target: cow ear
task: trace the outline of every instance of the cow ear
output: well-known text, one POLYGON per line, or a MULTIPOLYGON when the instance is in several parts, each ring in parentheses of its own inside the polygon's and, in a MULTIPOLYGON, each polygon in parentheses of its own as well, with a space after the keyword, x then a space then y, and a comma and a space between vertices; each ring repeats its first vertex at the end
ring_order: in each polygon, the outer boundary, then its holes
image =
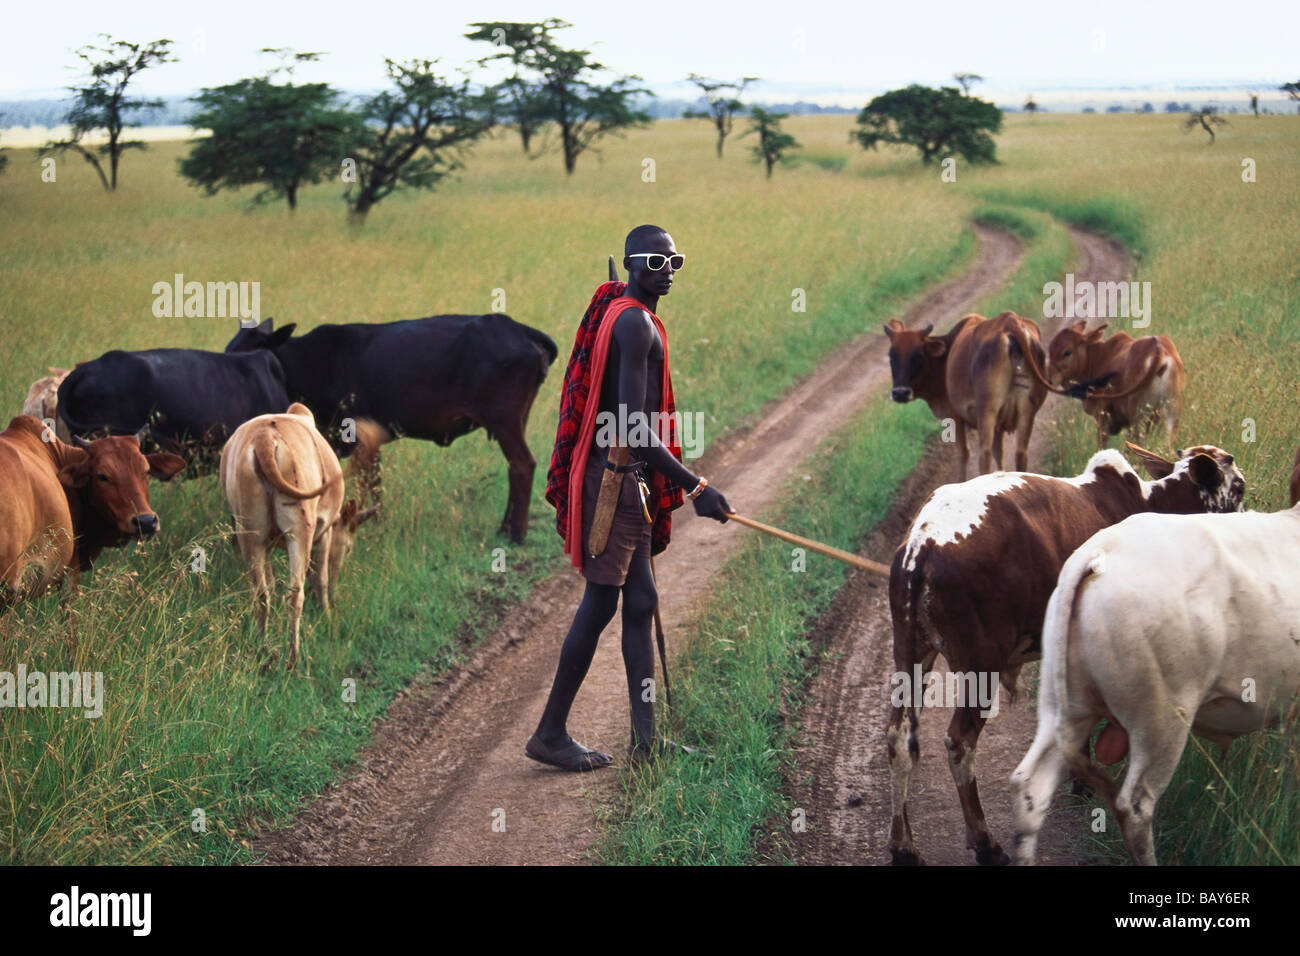
POLYGON ((61 467, 58 474, 59 481, 64 487, 72 489, 84 487, 88 483, 90 470, 89 463, 90 456, 83 451, 78 458, 69 457, 69 462, 61 467))
POLYGON ((927 338, 923 345, 924 350, 927 356, 934 358, 938 358, 942 357, 947 353, 948 347, 947 341, 943 338, 927 338))
POLYGON ((1125 442, 1126 447, 1141 460, 1146 471, 1153 480, 1165 479, 1173 470, 1175 463, 1130 442, 1125 442))
POLYGON ((1223 484, 1223 476, 1218 464, 1211 456, 1202 453, 1195 456, 1189 463, 1189 472, 1197 486, 1209 491, 1215 491, 1223 484))
POLYGON ((268 318, 262 321, 257 327, 258 332, 265 335, 270 335, 273 330, 273 318, 268 318))
POLYGON ((149 473, 153 478, 166 481, 170 479, 186 466, 185 459, 170 453, 155 453, 145 456, 149 466, 149 473))
POLYGON ((1088 336, 1088 341, 1091 343, 1099 342, 1102 338, 1104 330, 1108 327, 1109 323, 1107 322, 1096 327, 1088 336))
POLYGON ((296 323, 289 323, 270 334, 267 344, 268 347, 274 348, 286 342, 291 336, 296 327, 296 323))
POLYGON ((379 513, 380 505, 376 505, 358 513, 356 517, 355 522, 355 526, 359 526, 371 518, 375 517, 379 513))

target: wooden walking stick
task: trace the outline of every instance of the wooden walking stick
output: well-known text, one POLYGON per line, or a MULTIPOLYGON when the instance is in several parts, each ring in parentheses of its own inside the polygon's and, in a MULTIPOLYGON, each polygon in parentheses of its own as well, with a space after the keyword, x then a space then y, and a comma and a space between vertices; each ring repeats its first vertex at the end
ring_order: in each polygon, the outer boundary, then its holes
POLYGON ((733 511, 727 514, 729 519, 788 541, 886 578, 890 577, 891 571, 890 566, 812 540, 741 515, 733 511))

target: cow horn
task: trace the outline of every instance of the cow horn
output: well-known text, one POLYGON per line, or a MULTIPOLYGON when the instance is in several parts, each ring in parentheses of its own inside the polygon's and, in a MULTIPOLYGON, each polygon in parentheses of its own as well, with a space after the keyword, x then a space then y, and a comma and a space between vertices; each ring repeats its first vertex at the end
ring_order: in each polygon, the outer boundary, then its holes
POLYGON ((89 449, 92 443, 79 435, 72 435, 74 446, 84 449, 89 449))
POLYGON ((143 440, 145 436, 148 426, 146 425, 136 432, 133 436, 137 443, 137 445, 143 445, 143 440))
POLYGON ((1160 455, 1126 440, 1125 444, 1130 451, 1140 456, 1168 462, 1169 460, 1160 455))
POLYGON ((932 331, 934 327, 933 323, 930 323, 920 330, 923 337, 929 335, 932 331))

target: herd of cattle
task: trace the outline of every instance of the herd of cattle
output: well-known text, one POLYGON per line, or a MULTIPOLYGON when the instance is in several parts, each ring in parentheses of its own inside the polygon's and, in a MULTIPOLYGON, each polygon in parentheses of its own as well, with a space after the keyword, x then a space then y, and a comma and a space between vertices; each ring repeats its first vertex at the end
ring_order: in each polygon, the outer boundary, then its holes
MULTIPOLYGON (((1230 453, 1198 444, 1168 460, 1131 444, 1152 480, 1146 482, 1106 441, 1121 430, 1162 422, 1171 445, 1187 378, 1173 342, 1161 335, 1136 339, 1079 322, 1058 332, 1045 351, 1037 324, 1009 312, 992 319, 969 314, 944 335, 887 324, 895 401, 921 399, 955 427, 959 476, 926 500, 894 558, 889 585, 897 671, 927 673, 942 653, 951 672, 994 674, 1012 692, 1023 664, 1042 657, 1037 737, 1014 776, 1017 858, 1033 862, 1037 834, 1066 768, 1110 801, 1135 860, 1153 864, 1151 819, 1191 731, 1222 743, 1278 720, 1300 683, 1300 507, 1273 514, 1241 513, 1246 484, 1230 453), (1077 478, 1028 474, 1028 447, 1034 419, 1049 390, 1079 397, 1097 421, 1099 451, 1077 478), (1108 722, 1094 749, 1101 764, 1132 756, 1119 793, 1087 752, 1090 736, 1101 720, 1108 722), (978 433, 980 476, 967 481, 967 429, 978 433), (1003 434, 1016 433, 1016 472, 1001 472, 1003 434)), ((279 545, 289 552, 292 625, 288 665, 297 661, 305 580, 324 608, 357 529, 380 507, 346 497, 340 455, 378 471, 379 446, 403 435, 447 444, 479 426, 499 442, 509 465, 509 494, 502 530, 524 539, 535 463, 525 441, 527 415, 558 350, 549 336, 500 314, 436 317, 382 324, 323 325, 298 338, 292 325, 241 328, 223 353, 181 349, 114 351, 36 382, 0 441, 0 597, 10 604, 84 572, 104 548, 154 536, 161 524, 149 505, 148 479, 205 473, 215 459, 265 636, 271 582, 268 549, 279 545)), ((1010 861, 988 832, 976 787, 973 755, 986 718, 969 698, 950 722, 945 745, 967 827, 967 843, 983 865, 1010 861)), ((895 863, 920 862, 906 808, 909 777, 919 755, 915 703, 892 709, 886 735, 894 798, 890 848, 895 863)), ((1300 496, 1300 453, 1290 488, 1293 506, 1300 496)))
POLYGON ((240 550, 257 596, 260 626, 266 634, 270 580, 267 549, 277 545, 289 551, 292 632, 288 663, 297 661, 304 580, 328 611, 330 590, 359 526, 379 509, 345 497, 340 457, 354 453, 362 490, 378 498, 379 446, 402 436, 422 438, 444 445, 479 427, 498 442, 508 462, 510 488, 502 529, 516 541, 524 540, 535 462, 524 439, 531 405, 558 351, 552 338, 499 312, 477 316, 451 315, 380 324, 323 325, 293 338, 294 324, 275 329, 271 320, 240 329, 222 353, 188 349, 112 351, 69 370, 57 369, 31 386, 23 411, 0 436, 0 601, 4 606, 43 592, 62 579, 68 595, 104 548, 154 536, 161 524, 149 504, 148 479, 209 473, 216 462, 240 550))
MULTIPOLYGON (((894 400, 925 399, 937 417, 954 420, 960 457, 958 481, 938 488, 921 507, 893 560, 889 584, 896 671, 927 674, 942 653, 957 690, 964 675, 995 675, 1012 694, 1024 663, 1041 658, 1037 737, 1012 778, 1018 862, 1033 863, 1039 830, 1066 769, 1110 803, 1134 860, 1153 865, 1152 815, 1192 731, 1225 747, 1236 737, 1279 722, 1300 686, 1300 506, 1300 451, 1291 480, 1291 509, 1273 514, 1242 512, 1246 484, 1231 455, 1209 444, 1185 448, 1171 461, 1130 443, 1152 480, 1144 482, 1118 451, 1105 449, 1109 435, 1161 421, 1171 445, 1187 376, 1168 337, 1103 336, 1081 321, 1058 332, 1044 351, 1037 325, 1008 311, 994 319, 967 315, 944 337, 888 323, 894 400), (1062 478, 1026 473, 1027 451, 1034 416, 1050 390, 1079 397, 1098 422, 1099 450, 1078 477, 1062 478), (1104 719, 1094 758, 1105 765, 1131 755, 1119 793, 1088 752, 1091 734, 1104 719), (981 475, 966 482, 965 430, 978 431, 981 475), (1017 433, 1016 472, 1000 472, 1004 432, 1017 433)), ((1010 858, 990 835, 977 792, 973 758, 987 715, 973 693, 964 693, 944 738, 971 848, 980 864, 1006 864, 1010 858)), ((894 863, 920 863, 907 811, 908 783, 919 754, 915 697, 892 709, 886 731, 893 809, 889 847, 894 863)))

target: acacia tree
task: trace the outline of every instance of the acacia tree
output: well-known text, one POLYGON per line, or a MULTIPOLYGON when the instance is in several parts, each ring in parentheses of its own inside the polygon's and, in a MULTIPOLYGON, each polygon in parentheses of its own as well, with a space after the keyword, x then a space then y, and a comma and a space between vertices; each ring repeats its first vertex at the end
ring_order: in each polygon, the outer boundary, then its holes
MULTIPOLYGON (((0 172, 4 171, 8 163, 7 149, 0 148, 0 172)), ((0 120, 3 120, 3 114, 0 114, 0 120)))
POLYGON ((607 71, 604 65, 591 59, 589 51, 563 48, 551 34, 572 25, 562 20, 551 18, 541 22, 477 22, 469 25, 475 29, 465 35, 468 39, 493 43, 500 51, 485 57, 480 62, 506 59, 516 67, 516 72, 525 71, 532 75, 537 97, 530 102, 528 117, 538 125, 553 122, 557 128, 566 174, 573 174, 578 156, 605 135, 648 124, 651 117, 644 111, 633 108, 632 99, 650 91, 636 85, 640 78, 633 75, 617 76, 605 83, 598 82, 597 75, 607 71))
POLYGON ((516 73, 499 84, 496 89, 499 112, 506 116, 508 123, 513 126, 520 135, 523 153, 530 153, 532 139, 545 123, 544 106, 545 100, 537 87, 516 73))
POLYGON ((968 95, 971 86, 978 82, 983 82, 984 76, 969 72, 959 72, 952 75, 954 79, 958 83, 961 88, 963 95, 968 95))
POLYGON ((1206 106, 1192 113, 1184 123, 1184 131, 1199 127, 1205 130, 1209 136, 1209 145, 1213 145, 1215 140, 1214 126, 1222 127, 1230 125, 1226 119, 1218 115, 1216 107, 1206 106))
POLYGON ((1039 106, 1030 93, 1028 100, 1024 105, 1023 109, 1032 116, 1039 110, 1039 106))
POLYGON ((88 68, 89 79, 86 85, 69 87, 74 94, 74 103, 64 119, 71 128, 69 139, 46 142, 38 152, 43 156, 72 150, 82 156, 96 171, 105 190, 114 191, 118 184, 118 169, 122 154, 128 149, 146 149, 142 141, 122 139, 126 128, 140 125, 130 115, 163 107, 163 101, 131 98, 127 94, 128 85, 136 75, 154 65, 175 60, 169 49, 172 41, 163 38, 143 45, 114 39, 102 33, 103 45, 88 44, 75 52, 88 68), (95 130, 105 130, 107 142, 89 149, 81 141, 95 130), (109 170, 105 172, 101 157, 107 157, 109 170))
POLYGON ((708 110, 685 110, 683 117, 711 120, 717 132, 716 150, 718 158, 722 158, 725 138, 732 132, 735 115, 744 111, 744 105, 738 98, 749 84, 757 82, 758 77, 744 76, 737 82, 726 82, 691 73, 686 79, 699 87, 708 106, 708 110))
POLYGON ((212 195, 223 189, 262 184, 252 201, 258 204, 270 198, 284 197, 290 212, 296 209, 298 193, 302 186, 319 182, 338 169, 345 143, 350 141, 359 122, 342 103, 341 94, 326 83, 277 83, 272 79, 281 71, 291 78, 294 65, 319 59, 319 54, 266 49, 281 58, 282 64, 263 77, 248 78, 216 88, 204 89, 192 99, 200 108, 190 121, 192 128, 211 130, 211 136, 195 141, 188 156, 179 161, 180 174, 212 195))
POLYGON ((362 122, 354 130, 349 156, 355 160, 355 181, 344 195, 353 225, 361 225, 372 207, 395 190, 404 188, 433 189, 439 181, 463 165, 461 158, 465 150, 491 127, 491 93, 475 94, 470 88, 468 77, 455 82, 434 73, 435 60, 417 59, 405 62, 386 60, 387 74, 394 87, 363 101, 359 113, 362 122))
MULTIPOLYGON (((1280 91, 1286 92, 1291 100, 1300 100, 1300 80, 1284 83, 1279 88, 1280 91)), ((1296 109, 1300 112, 1300 105, 1296 109)))
POLYGON ((862 111, 856 120, 859 128, 850 134, 865 149, 875 149, 880 143, 913 146, 920 151, 923 163, 928 164, 936 159, 958 154, 971 163, 996 162, 993 135, 1001 130, 1003 113, 991 103, 965 95, 952 86, 935 89, 915 84, 877 96, 862 111))
POLYGON ((784 154, 789 150, 801 148, 792 135, 781 130, 780 123, 789 114, 769 112, 758 106, 752 106, 749 111, 750 119, 750 126, 743 136, 758 135, 758 141, 751 149, 754 161, 766 163, 766 177, 770 179, 775 165, 779 162, 785 162, 789 160, 784 154))

